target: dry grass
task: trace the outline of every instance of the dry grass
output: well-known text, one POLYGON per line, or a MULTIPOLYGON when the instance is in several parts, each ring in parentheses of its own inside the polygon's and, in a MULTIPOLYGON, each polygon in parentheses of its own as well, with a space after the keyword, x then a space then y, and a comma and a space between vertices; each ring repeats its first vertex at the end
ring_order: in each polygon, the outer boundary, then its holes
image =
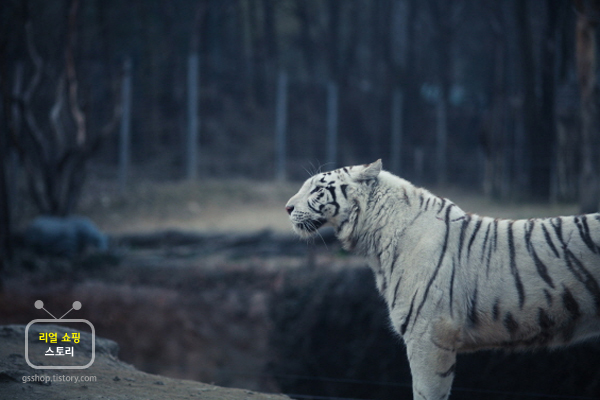
POLYGON ((107 182, 95 182, 82 200, 79 212, 89 216, 103 229, 111 233, 126 233, 167 229, 178 229, 210 232, 244 232, 267 229, 282 232, 292 232, 283 206, 295 191, 297 186, 293 184, 242 180, 211 181, 160 183, 138 182, 130 186, 125 193, 119 194, 115 184, 107 182))
MULTIPOLYGON (((288 218, 283 209, 284 205, 300 186, 298 182, 289 183, 243 180, 209 180, 193 182, 159 182, 139 181, 132 184, 125 193, 120 194, 114 181, 97 180, 90 183, 81 203, 79 213, 90 216, 103 230, 112 233, 127 233, 171 229, 177 229, 206 232, 247 232, 267 229, 287 233, 291 232, 288 218)), ((572 204, 505 204, 492 201, 479 194, 455 188, 431 190, 437 194, 450 198, 464 210, 482 215, 504 218, 517 218, 547 217, 577 213, 577 206, 572 204)))

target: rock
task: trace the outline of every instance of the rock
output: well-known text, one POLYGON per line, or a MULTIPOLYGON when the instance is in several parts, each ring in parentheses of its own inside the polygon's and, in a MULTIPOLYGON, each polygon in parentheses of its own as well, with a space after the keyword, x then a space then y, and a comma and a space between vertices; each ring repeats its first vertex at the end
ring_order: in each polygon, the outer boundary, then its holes
POLYGON ((39 253, 46 255, 63 256, 68 258, 72 258, 83 253, 87 248, 92 248, 98 251, 103 252, 108 249, 108 237, 98 229, 96 225, 88 218, 80 216, 59 217, 55 216, 38 216, 27 227, 23 235, 24 244, 39 253))

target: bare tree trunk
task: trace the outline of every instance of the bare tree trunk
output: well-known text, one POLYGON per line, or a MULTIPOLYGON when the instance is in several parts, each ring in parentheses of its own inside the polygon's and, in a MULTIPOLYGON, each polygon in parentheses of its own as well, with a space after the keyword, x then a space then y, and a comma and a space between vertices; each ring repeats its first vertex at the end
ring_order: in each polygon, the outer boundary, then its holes
POLYGON ((555 108, 556 78, 556 57, 558 42, 558 13, 560 9, 559 0, 546 0, 546 23, 542 40, 541 73, 541 81, 542 95, 540 103, 540 122, 541 128, 540 133, 532 144, 532 158, 540 160, 534 172, 538 173, 540 185, 532 187, 535 192, 539 189, 539 200, 549 201, 552 196, 553 184, 556 167, 557 122, 555 108))
POLYGON ((263 37, 265 53, 264 72, 265 79, 263 93, 267 104, 271 104, 274 99, 275 88, 277 81, 274 77, 278 74, 279 62, 278 58, 279 50, 277 40, 277 29, 275 8, 277 3, 275 0, 262 0, 263 18, 263 37))
POLYGON ((437 80, 440 87, 440 94, 436 108, 437 127, 436 132, 437 165, 436 178, 438 184, 443 185, 447 184, 448 173, 447 156, 448 139, 450 130, 448 117, 449 113, 449 99, 451 88, 455 78, 454 73, 454 60, 452 56, 456 32, 457 27, 462 17, 462 13, 465 3, 460 1, 451 2, 436 0, 430 0, 428 2, 431 14, 436 26, 436 51, 438 55, 437 61, 438 67, 436 72, 437 76, 437 80))
POLYGON ((0 128, 0 254, 4 255, 0 257, 0 293, 3 293, 3 274, 7 269, 8 264, 12 258, 11 233, 11 217, 10 212, 11 208, 10 199, 7 182, 7 162, 9 161, 8 152, 8 143, 10 124, 9 120, 11 114, 10 110, 9 95, 7 84, 7 77, 5 51, 6 48, 2 42, 2 48, 0 52, 0 74, 1 96, 0 121, 2 121, 0 128))
POLYGON ((495 42, 495 58, 493 88, 493 97, 489 137, 488 156, 490 158, 492 171, 491 182, 487 185, 491 187, 488 192, 493 198, 506 200, 511 196, 510 174, 509 167, 511 164, 511 152, 507 151, 509 139, 508 131, 506 128, 507 114, 506 103, 507 78, 506 80, 507 60, 506 35, 506 24, 503 7, 500 4, 496 9, 496 14, 493 22, 495 42))
POLYGON ((577 63, 578 75, 581 93, 582 163, 580 186, 580 211, 584 213, 597 212, 600 198, 600 126, 599 105, 600 95, 597 84, 596 51, 596 28, 600 7, 600 0, 579 0, 574 2, 579 12, 576 27, 576 37, 577 63))
POLYGON ((245 75, 246 104, 254 106, 256 104, 255 91, 255 80, 256 76, 255 69, 256 52, 254 39, 253 24, 253 14, 252 4, 247 0, 238 0, 238 5, 240 21, 242 28, 242 37, 244 53, 245 75))
POLYGON ((102 138, 111 132, 120 113, 120 106, 115 108, 115 118, 100 132, 93 136, 89 135, 86 124, 86 115, 79 105, 79 83, 76 72, 75 58, 74 54, 77 34, 77 24, 79 0, 71 0, 68 17, 67 44, 65 55, 65 72, 57 84, 55 104, 50 108, 50 124, 39 124, 34 109, 34 97, 44 74, 44 63, 35 46, 32 22, 27 19, 25 40, 28 53, 34 65, 34 74, 24 91, 20 94, 16 88, 14 97, 21 97, 19 104, 25 122, 23 131, 13 135, 15 147, 18 151, 26 171, 30 194, 40 212, 53 215, 66 215, 74 210, 85 180, 86 163, 99 146, 102 138), (71 123, 64 123, 68 117, 71 123))
POLYGON ((542 40, 541 65, 540 69, 542 94, 539 103, 535 97, 534 64, 531 55, 531 32, 527 15, 519 17, 523 23, 521 54, 523 58, 525 97, 525 118, 528 138, 529 152, 529 181, 530 197, 537 200, 547 202, 551 196, 552 168, 556 138, 554 103, 555 95, 555 69, 557 33, 557 21, 558 17, 556 0, 546 0, 546 11, 547 15, 545 31, 542 40))
MULTIPOLYGON (((521 69, 521 85, 523 89, 523 105, 521 111, 524 123, 525 145, 524 158, 529 161, 524 170, 526 185, 526 196, 535 198, 539 200, 548 200, 550 193, 550 170, 546 166, 551 158, 547 155, 545 143, 548 139, 545 135, 540 124, 538 99, 535 92, 536 84, 536 76, 530 18, 526 0, 516 1, 515 15, 516 14, 518 45, 521 69)), ((520 171, 515 171, 516 175, 520 175, 520 171)))
POLYGON ((300 22, 300 45, 303 55, 305 63, 305 69, 310 77, 314 77, 316 62, 316 46, 311 34, 310 24, 312 15, 311 14, 311 8, 306 0, 296 0, 295 8, 297 17, 300 22))

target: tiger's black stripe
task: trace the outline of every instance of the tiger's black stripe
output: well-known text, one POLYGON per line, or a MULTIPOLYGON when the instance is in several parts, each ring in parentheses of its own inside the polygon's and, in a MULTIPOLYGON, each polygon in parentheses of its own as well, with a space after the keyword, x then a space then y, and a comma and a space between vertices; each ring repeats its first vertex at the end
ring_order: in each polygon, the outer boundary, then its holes
POLYGON ((537 271, 540 276, 551 288, 555 288, 555 286, 552 279, 548 273, 546 265, 540 259, 535 251, 532 245, 532 250, 531 255, 534 261, 535 266, 537 271))
MULTIPOLYGON (((391 280, 394 270, 395 266, 399 258, 400 254, 399 255, 400 250, 397 245, 396 247, 395 245, 394 250, 393 259, 392 263, 390 267, 390 273, 389 271, 390 278, 391 280)), ((393 241, 389 241, 388 246, 385 248, 387 249, 392 245, 393 241)))
POLYGON ((404 196, 404 200, 407 204, 410 208, 411 206, 411 202, 406 190, 405 188, 403 191, 404 196))
POLYGON ((454 288, 454 283, 456 268, 456 264, 454 260, 452 262, 452 269, 450 281, 449 294, 449 306, 450 314, 453 318, 453 306, 454 302, 453 298, 454 288))
POLYGON ((493 222, 494 233, 493 244, 494 251, 498 250, 497 249, 498 230, 498 220, 496 217, 493 222))
POLYGON ((441 252, 436 268, 433 273, 426 286, 425 291, 418 308, 415 316, 415 320, 418 318, 423 307, 428 298, 429 292, 433 283, 436 278, 443 263, 444 258, 447 251, 449 238, 450 234, 450 213, 454 204, 450 204, 446 210, 445 218, 446 230, 441 252))
POLYGON ((546 289, 544 289, 544 293, 548 306, 551 307, 553 303, 553 298, 549 291, 546 289))
POLYGON ((512 313, 508 312, 506 314, 503 322, 505 327, 511 336, 512 337, 514 337, 516 333, 519 329, 519 325, 517 321, 513 317, 512 313))
POLYGON ((546 241, 548 245, 558 259, 560 255, 552 240, 548 231, 544 223, 542 221, 541 225, 544 235, 546 241))
POLYGON ((348 185, 347 184, 343 184, 339 186, 341 187, 340 188, 343 195, 346 200, 347 198, 347 189, 348 185))
MULTIPOLYGON (((492 259, 492 251, 494 251, 494 243, 496 240, 495 238, 494 241, 489 245, 487 249, 486 268, 486 276, 489 277, 490 267, 492 259)), ((497 237, 497 220, 494 220, 492 224, 490 225, 494 226, 494 236, 497 237)))
POLYGON ((412 313, 413 312, 414 302, 419 290, 417 289, 414 294, 412 299, 411 302, 408 313, 404 322, 401 326, 400 328, 401 335, 404 335, 406 332, 412 313))
POLYGON ((471 249, 471 247, 475 240, 477 234, 482 224, 482 220, 483 219, 479 218, 478 219, 473 232, 469 241, 467 248, 467 257, 469 257, 471 249))
POLYGON ((331 205, 335 207, 335 211, 333 214, 334 217, 338 215, 340 207, 339 203, 337 201, 337 197, 335 191, 335 186, 329 186, 325 188, 330 192, 332 199, 331 201, 327 203, 327 205, 331 205))
POLYGON ((458 258, 460 261, 462 253, 463 245, 465 238, 466 231, 471 219, 470 215, 465 215, 461 227, 459 236, 458 253, 458 258))
POLYGON ((470 297, 469 302, 467 306, 467 315, 469 322, 473 325, 477 325, 478 321, 477 306, 478 291, 477 287, 476 287, 473 293, 470 297))
POLYGON ((350 249, 354 249, 356 247, 358 240, 358 236, 356 235, 356 231, 361 214, 361 209, 359 205, 358 201, 354 200, 354 206, 353 204, 354 214, 354 219, 350 237, 351 237, 350 249))
POLYGON ((569 250, 565 249, 564 251, 568 269, 572 272, 577 279, 584 284, 585 288, 589 291, 592 296, 593 297, 596 309, 596 314, 600 317, 600 288, 597 281, 589 271, 585 267, 581 261, 569 250), (576 272, 574 267, 576 267, 580 270, 576 272))
POLYGON ((344 219, 341 223, 340 221, 340 223, 336 230, 337 234, 338 233, 342 230, 343 226, 349 222, 349 218, 344 219))
POLYGON ((440 206, 440 208, 437 213, 439 214, 444 208, 446 203, 446 199, 442 198, 441 201, 442 199, 440 206))
POLYGON ((555 288, 554 284, 552 279, 548 273, 546 265, 542 261, 539 257, 531 241, 531 237, 534 229, 535 229, 535 220, 529 220, 525 226, 525 241, 528 252, 532 258, 537 271, 540 276, 551 288, 555 288))
POLYGON ((492 317, 494 321, 497 321, 499 317, 500 313, 500 308, 499 310, 500 303, 500 299, 496 299, 496 300, 492 309, 492 317))
POLYGON ((572 294, 569 289, 563 286, 563 290, 562 299, 564 307, 568 311, 571 316, 571 320, 567 323, 565 325, 562 330, 562 334, 564 342, 569 342, 573 338, 574 334, 575 327, 577 320, 581 317, 581 313, 580 309, 579 304, 572 294))
POLYGON ((488 240, 491 224, 492 223, 488 223, 485 235, 483 241, 483 245, 482 245, 480 261, 483 262, 484 257, 486 248, 488 244, 488 240))
POLYGON ((553 337, 552 330, 555 325, 555 323, 552 319, 543 308, 539 307, 538 310, 538 323, 540 327, 541 332, 537 336, 537 342, 542 345, 546 344, 551 341, 552 337, 553 337))
POLYGON ((322 215, 322 214, 321 210, 314 207, 310 202, 311 201, 307 202, 308 206, 309 209, 314 212, 320 215, 322 215))
POLYGON ((524 226, 524 237, 526 245, 528 252, 531 252, 532 248, 531 243, 531 236, 533 232, 535 225, 535 221, 531 219, 530 218, 524 226))
POLYGON ((431 202, 431 198, 429 197, 425 203, 425 211, 428 211, 430 200, 431 202))
POLYGON ((562 299, 564 307, 568 311, 571 316, 571 324, 581 317, 581 313, 579 304, 569 289, 563 286, 563 290, 562 299))
POLYGON ((590 235, 585 215, 581 217, 581 220, 578 216, 573 219, 578 229, 580 236, 582 240, 586 245, 594 254, 598 254, 599 248, 593 241, 590 235))
POLYGON ((394 290, 394 297, 392 303, 391 309, 393 309, 395 308, 396 302, 398 295, 398 289, 399 289, 402 278, 402 276, 400 276, 396 283, 394 290))
POLYGON ((386 294, 388 285, 387 279, 382 271, 378 271, 376 273, 378 276, 382 276, 382 283, 381 292, 386 294))
POLYGON ((454 374, 456 367, 456 363, 455 363, 451 365, 451 366, 447 371, 439 373, 438 371, 437 375, 443 378, 446 378, 454 374))
POLYGON ((525 300, 525 294, 524 289, 519 273, 516 263, 515 254, 515 250, 513 234, 513 225, 514 221, 510 221, 508 225, 507 233, 508 233, 509 261, 510 259, 510 269, 515 281, 515 286, 517 290, 519 301, 519 306, 522 310, 525 300))
POLYGON ((600 287, 597 281, 589 271, 568 247, 567 243, 565 243, 562 233, 562 219, 558 217, 551 220, 551 224, 561 245, 566 263, 566 265, 569 270, 575 277, 579 281, 580 281, 592 296, 596 307, 596 314, 600 316, 600 287))

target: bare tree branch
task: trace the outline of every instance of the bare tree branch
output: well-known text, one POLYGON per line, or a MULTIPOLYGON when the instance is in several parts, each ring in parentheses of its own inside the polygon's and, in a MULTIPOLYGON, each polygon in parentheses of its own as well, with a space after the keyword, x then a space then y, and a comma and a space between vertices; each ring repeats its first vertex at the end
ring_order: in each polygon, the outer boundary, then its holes
POLYGON ((26 33, 27 49, 35 68, 35 72, 24 93, 22 99, 23 113, 36 148, 40 157, 44 155, 43 136, 42 132, 38 125, 33 112, 33 108, 31 105, 32 98, 41 81, 43 66, 43 61, 36 48, 33 37, 33 29, 31 21, 27 21, 26 26, 26 33))
POLYGON ((79 107, 78 98, 78 84, 75 67, 74 54, 73 54, 76 41, 77 23, 77 15, 79 4, 79 0, 72 0, 69 15, 69 22, 68 39, 66 53, 66 66, 69 95, 69 101, 72 115, 76 125, 76 133, 77 143, 80 147, 85 143, 87 138, 86 125, 86 116, 79 107))
POLYGON ((64 75, 59 79, 59 83, 57 84, 56 97, 56 101, 51 109, 49 117, 57 140, 58 141, 57 146, 59 148, 63 148, 64 144, 65 128, 61 120, 61 113, 64 108, 65 98, 65 79, 64 75))

